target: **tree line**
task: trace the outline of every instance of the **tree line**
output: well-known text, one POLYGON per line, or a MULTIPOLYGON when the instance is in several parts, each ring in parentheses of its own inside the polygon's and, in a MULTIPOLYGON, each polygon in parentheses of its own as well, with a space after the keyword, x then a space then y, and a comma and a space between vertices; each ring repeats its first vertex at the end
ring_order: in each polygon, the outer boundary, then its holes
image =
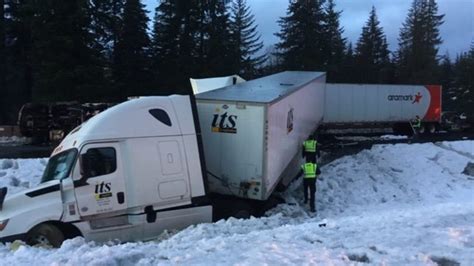
POLYGON ((298 0, 290 1, 285 15, 277 21, 280 28, 275 34, 279 37, 279 42, 265 50, 252 12, 246 0, 159 0, 151 21, 143 4, 138 0, 0 0, 0 41, 0 67, 0 124, 14 121, 19 105, 31 101, 120 101, 134 95, 165 95, 175 93, 189 93, 189 77, 195 78, 239 74, 248 79, 285 70, 327 71, 329 82, 374 83, 399 83, 418 84, 441 83, 445 86, 445 100, 451 102, 451 107, 468 106, 464 99, 472 99, 473 87, 472 75, 474 50, 458 55, 453 63, 448 57, 439 57, 438 48, 442 41, 438 30, 443 21, 435 0, 414 0, 400 31, 398 50, 389 52, 386 37, 374 8, 369 12, 369 16, 355 45, 343 37, 344 30, 340 25, 341 11, 337 9, 335 0, 298 0))

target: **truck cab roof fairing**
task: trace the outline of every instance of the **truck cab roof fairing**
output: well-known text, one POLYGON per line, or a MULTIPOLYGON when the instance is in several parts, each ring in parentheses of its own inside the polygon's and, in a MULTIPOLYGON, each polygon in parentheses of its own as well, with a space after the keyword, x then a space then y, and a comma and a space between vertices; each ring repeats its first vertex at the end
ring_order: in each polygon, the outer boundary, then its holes
POLYGON ((68 149, 89 141, 139 137, 168 136, 184 134, 195 134, 193 119, 189 100, 189 96, 173 95, 166 97, 153 96, 149 97, 142 97, 128 101, 110 108, 103 112, 95 116, 82 125, 78 131, 68 135, 53 153, 53 155, 63 150, 68 149), (149 112, 157 109, 161 110, 159 120, 156 116, 156 111, 149 112), (176 110, 182 110, 177 113, 176 110))

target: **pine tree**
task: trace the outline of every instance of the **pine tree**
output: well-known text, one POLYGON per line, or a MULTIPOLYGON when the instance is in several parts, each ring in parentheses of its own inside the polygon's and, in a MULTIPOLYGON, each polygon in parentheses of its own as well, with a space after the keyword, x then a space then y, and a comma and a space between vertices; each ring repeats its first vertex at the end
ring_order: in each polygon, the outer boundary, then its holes
POLYGON ((189 77, 198 77, 203 66, 199 59, 204 60, 206 53, 204 52, 206 31, 204 18, 203 2, 199 1, 175 0, 162 0, 156 10, 153 25, 151 49, 152 51, 152 62, 153 74, 156 78, 154 84, 161 89, 155 92, 160 94, 183 93, 189 93, 189 77))
POLYGON ((279 19, 278 23, 282 29, 275 35, 280 38, 280 42, 276 46, 283 61, 283 68, 287 70, 323 70, 325 67, 324 42, 324 27, 325 15, 323 11, 324 0, 296 0, 290 2, 288 7, 286 16, 279 19))
POLYGON ((443 93, 442 97, 443 109, 448 110, 452 109, 453 105, 452 102, 452 98, 455 94, 454 79, 453 64, 448 53, 444 55, 440 66, 440 83, 442 86, 442 93, 443 93))
POLYGON ((352 42, 349 42, 346 48, 345 47, 345 51, 341 68, 341 74, 338 78, 337 82, 353 83, 357 81, 356 72, 357 69, 355 63, 355 57, 353 49, 352 42))
POLYGON ((326 64, 327 62, 328 81, 333 82, 340 81, 343 77, 341 76, 345 73, 341 73, 344 56, 345 45, 346 39, 341 36, 344 30, 340 25, 339 21, 342 11, 335 11, 335 0, 329 0, 325 8, 326 17, 325 22, 325 55, 327 55, 326 64))
POLYGON ((438 47, 442 42, 439 32, 439 28, 443 23, 443 19, 444 15, 438 15, 438 8, 435 0, 413 0, 413 2, 406 19, 400 31, 399 42, 399 48, 397 52, 397 71, 398 79, 404 83, 415 83, 419 84, 436 83, 438 80, 438 68, 439 58, 437 57, 438 51, 438 47))
POLYGON ((204 39, 205 45, 205 54, 203 62, 204 67, 201 75, 210 76, 231 75, 233 70, 232 66, 236 56, 232 52, 232 48, 230 28, 230 18, 225 1, 219 0, 207 0, 204 5, 204 21, 205 33, 207 37, 204 39))
POLYGON ((176 1, 172 0, 162 0, 155 10, 153 25, 151 45, 152 61, 152 69, 154 77, 156 77, 154 84, 157 86, 174 86, 177 82, 179 51, 180 48, 179 43, 180 28, 181 24, 177 12, 177 8, 176 1))
POLYGON ((240 74, 245 78, 252 78, 256 76, 258 69, 266 59, 265 55, 258 56, 257 54, 263 47, 263 42, 259 40, 261 37, 257 31, 257 27, 254 16, 251 12, 250 9, 245 0, 235 0, 232 5, 231 12, 231 22, 230 27, 232 35, 232 45, 234 48, 235 67, 233 71, 240 74))
POLYGON ((7 123, 15 123, 18 113, 19 108, 26 102, 31 101, 32 79, 33 74, 31 65, 32 43, 32 25, 33 12, 28 8, 31 1, 4 0, 5 16, 5 42, 4 40, 5 48, 5 84, 0 102, 2 101, 9 104, 2 104, 0 108, 6 118, 7 123))
POLYGON ((456 59, 454 66, 454 71, 455 75, 454 82, 454 88, 451 92, 450 96, 453 104, 453 108, 455 111, 467 113, 470 118, 474 116, 474 49, 474 43, 472 43, 470 50, 467 52, 461 53, 456 59))
MULTIPOLYGON (((5 5, 4 0, 0 0, 0 95, 6 95, 6 52, 5 43, 6 39, 5 34, 5 5)), ((3 124, 6 119, 5 115, 6 113, 3 106, 5 106, 5 96, 0 97, 0 124, 3 124)))
POLYGON ((100 92, 103 84, 103 71, 97 61, 97 53, 91 48, 92 38, 88 30, 89 20, 86 0, 63 1, 56 0, 48 1, 30 1, 29 8, 35 12, 32 21, 32 64, 34 81, 33 92, 33 99, 40 101, 71 100, 85 100, 92 95, 88 93, 100 92))
POLYGON ((143 4, 138 0, 127 0, 124 7, 123 16, 123 21, 119 33, 114 51, 114 59, 113 70, 115 85, 117 91, 116 96, 123 98, 129 96, 150 94, 151 80, 149 51, 150 41, 147 31, 148 18, 143 4))
POLYGON ((370 83, 383 83, 388 81, 388 69, 390 60, 389 55, 388 46, 385 35, 377 17, 375 7, 372 7, 369 18, 362 30, 362 33, 356 45, 356 53, 355 57, 358 73, 358 78, 357 82, 370 83))
POLYGON ((90 23, 89 28, 93 38, 92 48, 99 52, 102 65, 106 72, 108 78, 111 79, 111 73, 113 55, 113 51, 116 44, 119 33, 120 26, 122 22, 122 12, 124 5, 124 0, 90 0, 89 3, 90 23))

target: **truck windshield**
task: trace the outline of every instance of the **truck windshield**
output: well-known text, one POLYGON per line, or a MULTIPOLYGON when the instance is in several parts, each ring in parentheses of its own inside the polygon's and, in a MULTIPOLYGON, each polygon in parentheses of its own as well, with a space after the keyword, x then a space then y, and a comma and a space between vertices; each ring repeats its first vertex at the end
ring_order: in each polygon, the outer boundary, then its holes
POLYGON ((60 180, 68 176, 75 161, 77 154, 77 149, 71 149, 60 153, 50 158, 42 177, 41 183, 47 182, 53 180, 60 180))

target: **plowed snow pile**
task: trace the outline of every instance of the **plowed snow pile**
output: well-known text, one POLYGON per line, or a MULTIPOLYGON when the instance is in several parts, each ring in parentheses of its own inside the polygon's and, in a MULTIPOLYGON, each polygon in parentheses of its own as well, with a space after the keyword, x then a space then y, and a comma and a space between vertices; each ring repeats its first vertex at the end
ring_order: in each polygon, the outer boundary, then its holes
MULTIPOLYGON (((310 264, 341 265, 361 263, 378 265, 386 263, 390 265, 418 265, 423 264, 474 265, 474 177, 462 173, 469 162, 474 162, 474 141, 462 141, 431 144, 416 144, 378 145, 354 155, 341 158, 323 167, 321 177, 318 182, 317 203, 318 214, 314 216, 307 213, 308 207, 302 205, 301 180, 296 180, 284 195, 287 201, 268 212, 267 217, 244 220, 230 219, 211 224, 193 226, 179 232, 165 232, 154 242, 117 244, 111 243, 105 245, 85 241, 81 238, 66 241, 61 248, 55 250, 22 246, 14 252, 10 248, 10 244, 0 244, 0 265, 64 265, 148 265, 152 264, 209 265, 237 264, 242 265, 306 265, 310 264)), ((0 160, 0 186, 8 185, 10 190, 19 191, 38 182, 45 159, 32 160, 0 160)))

